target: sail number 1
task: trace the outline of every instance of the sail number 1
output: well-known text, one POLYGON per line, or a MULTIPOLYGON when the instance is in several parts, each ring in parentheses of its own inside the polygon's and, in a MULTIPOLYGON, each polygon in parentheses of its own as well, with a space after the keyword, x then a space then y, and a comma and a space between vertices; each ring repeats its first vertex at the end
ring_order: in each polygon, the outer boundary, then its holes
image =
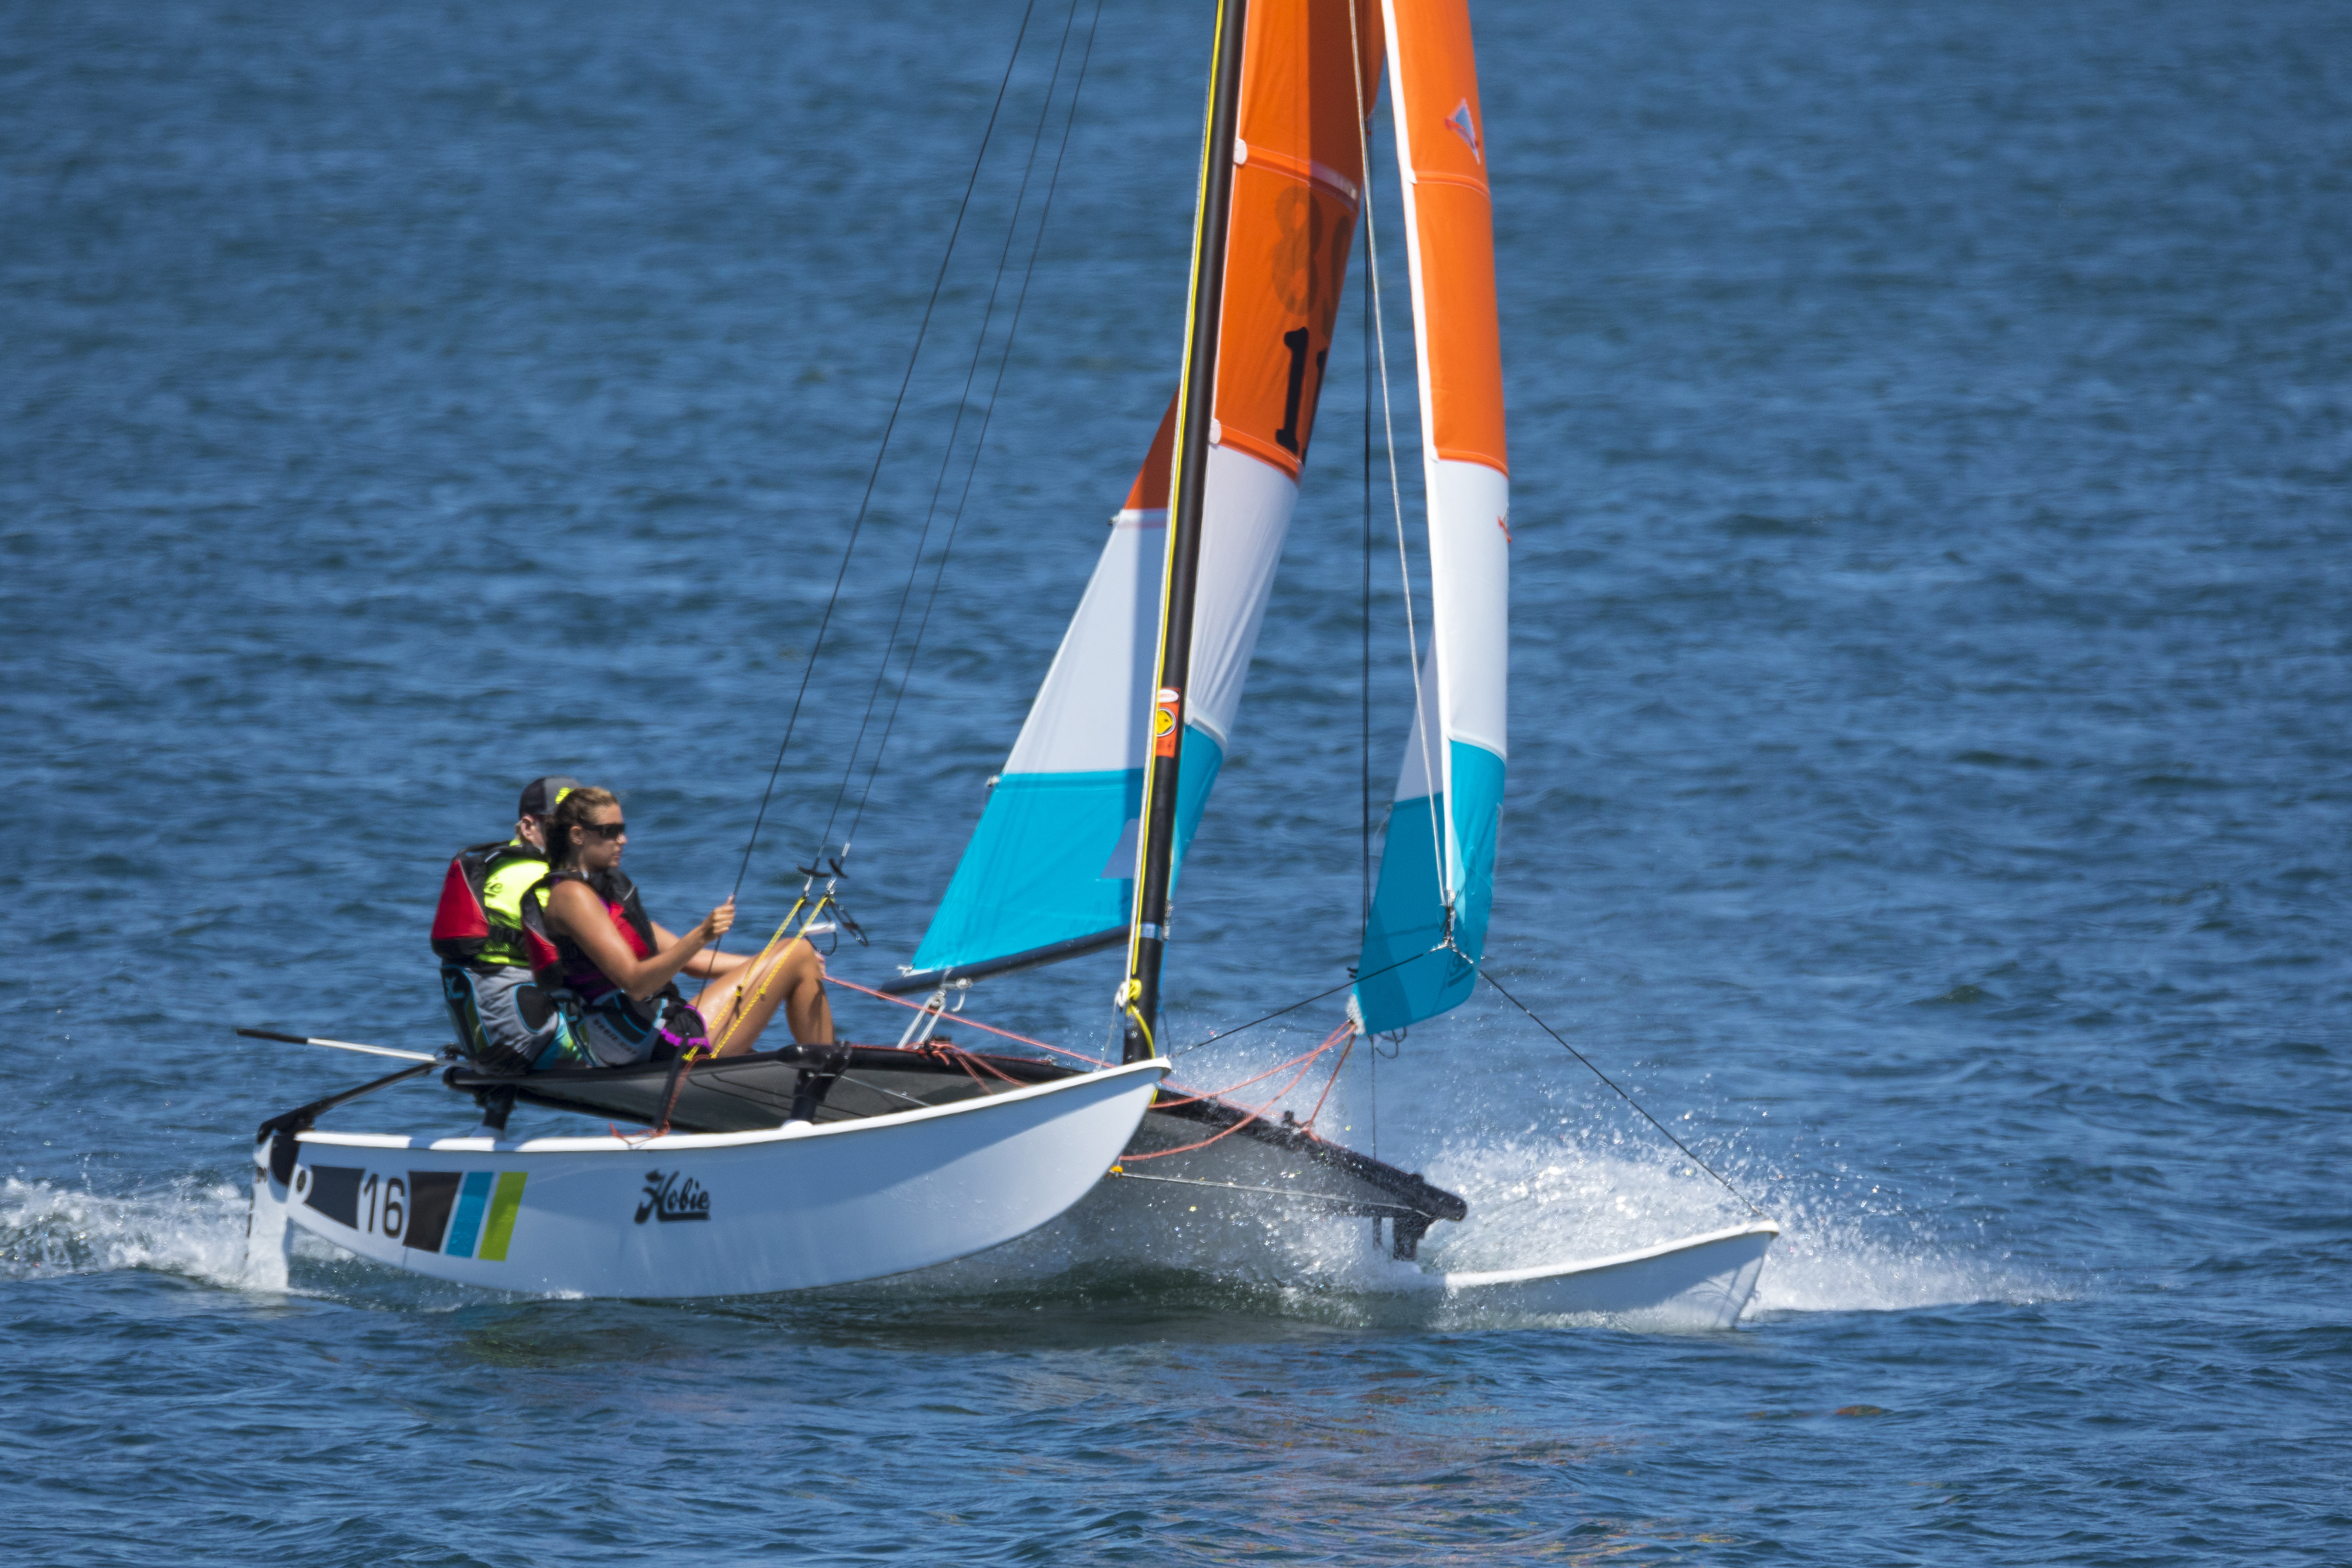
MULTIPOLYGON (((1276 442, 1295 456, 1302 455, 1299 426, 1310 338, 1309 330, 1302 327, 1283 334, 1282 342, 1289 355, 1283 426, 1275 432, 1276 442)), ((1313 361, 1317 374, 1318 394, 1328 358, 1328 349, 1315 353, 1313 361)))

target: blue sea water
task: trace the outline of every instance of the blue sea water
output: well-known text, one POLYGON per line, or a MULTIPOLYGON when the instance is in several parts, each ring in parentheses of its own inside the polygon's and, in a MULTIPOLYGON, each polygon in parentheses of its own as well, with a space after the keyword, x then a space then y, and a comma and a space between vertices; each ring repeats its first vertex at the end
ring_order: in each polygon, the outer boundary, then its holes
MULTIPOLYGON (((37 1564, 932 1562, 2352 1563, 2352 1223, 2346 1198, 2347 550, 2352 542, 2352 16, 2314 5, 1483 4, 1478 6, 1516 487, 1513 757, 1491 946, 1496 974, 1787 1226, 1738 1331, 1679 1336, 1585 1324, 1401 1329, 1331 1274, 1191 1252, 1153 1268, 1034 1245, 917 1280, 744 1302, 643 1304, 488 1298, 310 1252, 285 1295, 239 1286, 248 1139, 258 1118, 369 1075, 363 1061, 235 1038, 240 1022, 429 1047, 443 1030, 422 931, 449 849, 496 832, 520 781, 559 768, 626 790, 636 874, 675 924, 729 890, 1024 14, 1016 5, 87 4, 0 6, 0 522, 6 1052, 0 1056, 0 1554, 37 1564)), ((868 984, 913 950, 1167 395, 1178 342, 1206 9, 1037 6, 743 892, 750 921, 779 913, 801 860, 856 816, 852 905, 876 940, 834 964, 868 984), (1047 163, 1087 40, 1083 88, 1003 388, 963 381, 1036 127, 1047 163), (871 795, 855 739, 909 576, 919 607, 982 410, 985 447, 871 795)), ((1169 1033, 1193 1041, 1344 978, 1360 902, 1365 366, 1343 331, 1302 504, 1235 741, 1183 886, 1169 1033)), ((1496 1268, 1696 1229, 1727 1204, 1557 1047, 1487 992, 1334 1090, 1344 1135, 1471 1198, 1430 1257, 1496 1268)), ((987 1016, 1072 1044, 1098 1039, 1111 979, 1101 960, 1002 985, 987 1016)), ((1392 777, 1408 689, 1393 564, 1374 559, 1371 775, 1392 777)), ((1328 1005, 1188 1057, 1203 1084, 1249 1077, 1337 1022, 1328 1005)), ((353 1109, 346 1124, 461 1131, 471 1107, 417 1087, 353 1109)), ((1381 260, 1398 344, 1403 266, 1391 217, 1381 260)), ((851 1034, 895 1029, 879 1005, 843 999, 851 1034)))

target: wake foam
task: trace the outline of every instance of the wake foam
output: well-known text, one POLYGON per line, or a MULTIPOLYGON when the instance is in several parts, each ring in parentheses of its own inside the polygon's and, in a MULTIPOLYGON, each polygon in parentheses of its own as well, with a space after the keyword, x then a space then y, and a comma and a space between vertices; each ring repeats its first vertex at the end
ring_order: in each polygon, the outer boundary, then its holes
MULTIPOLYGON (((1439 1226, 1423 1253, 1434 1268, 1468 1270, 1524 1268, 1623 1252, 1749 1222, 1756 1217, 1744 1203, 1676 1153, 1647 1154, 1612 1142, 1603 1148, 1572 1142, 1534 1147, 1487 1144, 1450 1148, 1430 1163, 1429 1179, 1466 1197, 1472 1213, 1459 1226, 1439 1226)), ((1990 1301, 2021 1303, 2057 1295, 2049 1280, 1944 1234, 1931 1212, 1915 1212, 1858 1179, 1811 1171, 1790 1175, 1732 1166, 1726 1172, 1780 1226, 1745 1315, 1907 1310, 1990 1301)))
POLYGON ((2021 1304, 2061 1298, 2064 1293, 2052 1280, 2005 1258, 1974 1255, 1937 1236, 1933 1226, 1918 1215, 1840 1212, 1834 1206, 1798 1204, 1775 1215, 1784 1229, 1773 1247, 1748 1314, 1906 1310, 1979 1303, 2021 1304))
POLYGON ((249 1191, 243 1186, 187 1179, 163 1188, 117 1196, 62 1188, 47 1182, 0 1179, 0 1279, 26 1280, 139 1269, 155 1270, 233 1287, 242 1283, 249 1191))

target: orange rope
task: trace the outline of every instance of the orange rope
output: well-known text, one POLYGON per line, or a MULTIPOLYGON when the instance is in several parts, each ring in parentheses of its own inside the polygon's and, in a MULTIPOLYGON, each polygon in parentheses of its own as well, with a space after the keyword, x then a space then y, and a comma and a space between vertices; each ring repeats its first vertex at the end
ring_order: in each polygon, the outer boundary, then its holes
MULTIPOLYGON (((1105 1060, 1006 1030, 996 1028, 962 1015, 955 1015, 959 1026, 968 1026, 989 1033, 1101 1067, 1115 1065, 1105 1060)), ((927 1004, 910 1002, 828 974, 824 975, 826 982, 916 1011, 928 1011, 927 1004)))
MULTIPOLYGON (((1166 1109, 1220 1098, 1244 1088, 1251 1086, 1298 1064, 1310 1061, 1328 1048, 1331 1042, 1328 1041, 1299 1057, 1279 1063, 1261 1073, 1214 1091, 1185 1091, 1186 1099, 1155 1099, 1153 1109, 1166 1109)), ((1171 1084, 1167 1087, 1181 1089, 1184 1086, 1171 1084)))
POLYGON ((1352 1019, 1347 1026, 1348 1036, 1339 1058, 1313 1110, 1301 1125, 1311 1130, 1314 1126, 1351 1052, 1356 1031, 1352 1019))
POLYGON ((1308 1053, 1297 1074, 1273 1097, 1238 1121, 1206 1139, 1193 1143, 1141 1154, 1124 1154, 1119 1163, 1126 1164, 1201 1149, 1220 1141, 1259 1119, 1304 1079, 1314 1058, 1340 1042, 1343 1037, 1352 1037, 1353 1024, 1342 1024, 1315 1051, 1308 1053))
POLYGON ((911 1049, 960 1068, 975 1086, 985 1090, 986 1085, 972 1067, 976 1063, 996 1079, 1005 1083, 1018 1085, 1020 1080, 1006 1073, 984 1058, 964 1050, 950 1042, 929 1041, 911 1049))

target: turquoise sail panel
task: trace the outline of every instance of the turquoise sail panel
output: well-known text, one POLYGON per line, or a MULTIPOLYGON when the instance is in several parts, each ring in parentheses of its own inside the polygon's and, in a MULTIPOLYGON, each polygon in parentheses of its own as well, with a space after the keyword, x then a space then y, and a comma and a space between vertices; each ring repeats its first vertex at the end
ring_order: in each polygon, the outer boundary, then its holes
POLYGON ((1455 797, 1454 821, 1462 842, 1460 861, 1462 882, 1453 951, 1435 951, 1445 931, 1445 913, 1437 868, 1436 842, 1444 817, 1442 795, 1397 800, 1391 809, 1376 890, 1358 967, 1357 999, 1365 1027, 1373 1034, 1396 1030, 1445 1012, 1467 999, 1475 983, 1475 962, 1482 957, 1491 903, 1506 767, 1503 758, 1482 747, 1458 741, 1450 743, 1450 769, 1455 797))
MULTIPOLYGON (((1143 775, 1140 768, 1094 772, 1007 773, 996 784, 941 904, 911 963, 916 970, 973 964, 1126 925, 1131 918, 1136 838, 1143 775)), ((1175 869, 1180 868, 1223 759, 1221 748, 1205 732, 1187 726, 1180 768, 1175 869)))

